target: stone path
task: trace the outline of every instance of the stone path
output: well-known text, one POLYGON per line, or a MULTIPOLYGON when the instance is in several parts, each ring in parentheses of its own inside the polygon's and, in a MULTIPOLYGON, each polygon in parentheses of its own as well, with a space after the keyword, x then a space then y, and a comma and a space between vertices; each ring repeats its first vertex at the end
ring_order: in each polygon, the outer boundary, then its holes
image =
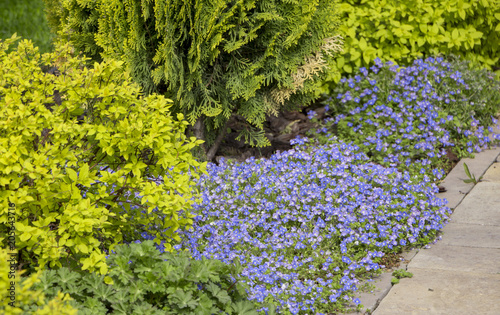
MULTIPOLYGON (((421 250, 411 259, 406 269, 413 274, 412 278, 401 279, 399 284, 394 285, 372 314, 376 315, 401 314, 500 314, 500 163, 496 160, 488 169, 483 178, 463 199, 456 207, 449 223, 443 230, 442 240, 438 242, 429 249, 421 250)), ((485 152, 499 156, 500 149, 485 152)), ((484 159, 483 167, 488 164, 488 159, 484 159)))
MULTIPOLYGON (((410 314, 422 315, 433 314, 485 314, 500 315, 500 146, 477 154, 474 159, 462 159, 441 184, 448 190, 437 197, 445 198, 449 201, 448 206, 454 210, 450 222, 442 231, 442 239, 428 249, 413 250, 404 254, 406 261, 396 269, 405 269, 413 274, 413 278, 402 278, 398 284, 392 286, 390 282, 392 275, 390 270, 382 274, 374 284, 377 288, 370 293, 362 293, 358 294, 365 311, 360 313, 373 315, 410 314), (478 178, 484 176, 478 184, 465 184, 462 180, 467 179, 463 166, 464 162, 468 165, 470 172, 478 178)), ((500 130, 498 125, 496 131, 500 130)))

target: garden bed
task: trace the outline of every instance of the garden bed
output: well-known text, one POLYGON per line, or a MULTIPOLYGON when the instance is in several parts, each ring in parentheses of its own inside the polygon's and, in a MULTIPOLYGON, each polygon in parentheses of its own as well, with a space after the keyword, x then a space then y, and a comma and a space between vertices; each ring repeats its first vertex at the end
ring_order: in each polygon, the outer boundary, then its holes
POLYGON ((282 312, 295 314, 306 312, 328 314, 343 311, 349 303, 360 304, 353 296, 362 280, 375 276, 404 249, 423 246, 432 242, 446 223, 451 213, 444 200, 437 198, 439 181, 452 166, 454 156, 463 157, 479 151, 490 143, 489 134, 499 108, 498 84, 489 73, 469 71, 460 60, 431 59, 416 61, 411 67, 403 68, 390 64, 377 63, 370 71, 363 69, 354 78, 342 79, 336 94, 326 102, 326 120, 315 120, 315 111, 307 115, 319 128, 309 132, 309 136, 292 139, 293 149, 276 153, 267 159, 250 158, 243 162, 219 160, 219 164, 208 164, 208 174, 200 180, 201 201, 194 206, 196 216, 193 230, 183 232, 183 241, 176 249, 188 249, 195 258, 215 258, 231 264, 237 258, 243 267, 240 280, 248 286, 251 299, 259 303, 274 302, 282 312), (473 85, 482 80, 484 90, 480 94, 473 85))

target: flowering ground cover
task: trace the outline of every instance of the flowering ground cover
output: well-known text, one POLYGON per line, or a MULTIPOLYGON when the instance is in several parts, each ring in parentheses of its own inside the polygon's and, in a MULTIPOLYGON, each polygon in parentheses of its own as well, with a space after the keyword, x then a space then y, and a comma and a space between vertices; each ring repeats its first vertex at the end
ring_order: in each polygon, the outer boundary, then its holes
MULTIPOLYGON (((446 174, 446 150, 453 150, 460 158, 479 150, 493 141, 488 137, 500 106, 500 84, 485 72, 472 72, 459 61, 430 58, 416 61, 407 68, 377 62, 370 70, 362 68, 357 76, 342 80, 337 92, 327 102, 329 117, 308 137, 293 139, 294 149, 274 154, 271 158, 258 160, 251 158, 241 164, 222 160, 219 165, 209 163, 207 175, 202 176, 198 184, 202 196, 194 207, 194 228, 182 232, 182 241, 175 248, 189 250, 194 258, 214 258, 229 263, 239 260, 243 268, 239 280, 247 285, 251 299, 258 303, 271 302, 277 304, 279 314, 327 314, 344 310, 362 280, 381 270, 381 258, 388 253, 397 252, 406 247, 422 246, 433 241, 451 213, 444 200, 437 198, 437 182, 446 174)), ((151 239, 150 235, 143 233, 142 239, 151 239)), ((309 116, 314 120, 314 111, 309 116)))

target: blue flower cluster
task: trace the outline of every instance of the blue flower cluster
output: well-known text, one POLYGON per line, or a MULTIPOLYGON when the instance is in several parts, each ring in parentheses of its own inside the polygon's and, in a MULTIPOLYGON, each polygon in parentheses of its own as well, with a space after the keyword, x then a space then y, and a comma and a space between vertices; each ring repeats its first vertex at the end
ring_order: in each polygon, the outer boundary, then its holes
POLYGON ((358 284, 357 273, 380 269, 380 265, 376 262, 386 250, 434 237, 436 231, 442 228, 449 214, 445 201, 435 198, 435 187, 425 182, 413 181, 409 173, 375 164, 356 146, 341 142, 328 145, 315 147, 309 152, 294 150, 276 154, 266 160, 249 159, 243 163, 230 164, 223 161, 220 165, 209 164, 208 174, 199 181, 203 201, 194 207, 196 215, 194 228, 185 233, 182 247, 190 250, 195 258, 214 258, 230 263, 238 256, 244 268, 242 276, 250 287, 250 298, 262 302, 270 296, 293 314, 305 311, 331 312, 350 299, 358 284))
MULTIPOLYGON (((469 94, 475 94, 475 91, 466 93, 470 88, 459 71, 454 71, 450 63, 446 62, 441 58, 429 58, 425 60, 417 60, 409 67, 400 67, 389 62, 384 65, 377 59, 371 74, 367 69, 361 68, 360 73, 353 78, 341 80, 342 92, 337 95, 336 100, 330 100, 328 104, 334 111, 335 118, 330 124, 336 125, 339 137, 358 144, 370 155, 371 159, 383 165, 407 169, 422 176, 429 175, 434 180, 442 178, 443 171, 435 168, 446 153, 448 148, 453 148, 459 156, 466 156, 474 152, 478 152, 491 141, 488 135, 492 130, 481 126, 474 115, 484 108, 470 101, 469 94)), ((493 123, 495 118, 490 116, 493 123)))

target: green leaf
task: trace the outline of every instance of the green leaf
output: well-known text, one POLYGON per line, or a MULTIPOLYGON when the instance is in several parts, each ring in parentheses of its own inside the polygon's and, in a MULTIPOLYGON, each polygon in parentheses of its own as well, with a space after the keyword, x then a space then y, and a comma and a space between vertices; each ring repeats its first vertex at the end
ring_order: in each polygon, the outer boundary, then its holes
POLYGON ((460 17, 464 20, 465 20, 466 16, 465 10, 461 9, 459 9, 458 12, 460 17))
POLYGON ((367 47, 367 43, 365 39, 365 38, 362 37, 359 41, 359 46, 362 51, 365 51, 367 47))
POLYGON ((424 37, 420 37, 417 39, 417 43, 419 47, 420 47, 424 45, 426 41, 424 37))
POLYGON ((361 57, 361 53, 357 50, 356 50, 353 48, 352 47, 350 51, 351 57, 351 61, 354 61, 360 58, 361 57))
POLYGON ((466 163, 463 164, 463 165, 465 173, 469 178, 472 178, 471 174, 468 167, 466 163))
POLYGON ((85 163, 80 169, 79 176, 79 178, 81 181, 87 179, 89 172, 89 165, 85 163))
POLYGON ((66 171, 70 179, 74 182, 78 181, 77 180, 77 174, 74 170, 70 168, 66 168, 66 171))
POLYGON ((337 58, 337 67, 338 69, 342 69, 345 63, 345 58, 342 56, 341 56, 337 58))
POLYGON ((234 313, 240 315, 256 315, 258 314, 255 309, 255 308, 251 302, 247 301, 240 301, 236 303, 232 306, 234 313))
POLYGON ((170 297, 171 299, 176 300, 177 304, 178 307, 182 309, 182 308, 186 308, 195 309, 199 303, 195 300, 193 300, 191 292, 185 292, 181 289, 177 289, 170 297))

